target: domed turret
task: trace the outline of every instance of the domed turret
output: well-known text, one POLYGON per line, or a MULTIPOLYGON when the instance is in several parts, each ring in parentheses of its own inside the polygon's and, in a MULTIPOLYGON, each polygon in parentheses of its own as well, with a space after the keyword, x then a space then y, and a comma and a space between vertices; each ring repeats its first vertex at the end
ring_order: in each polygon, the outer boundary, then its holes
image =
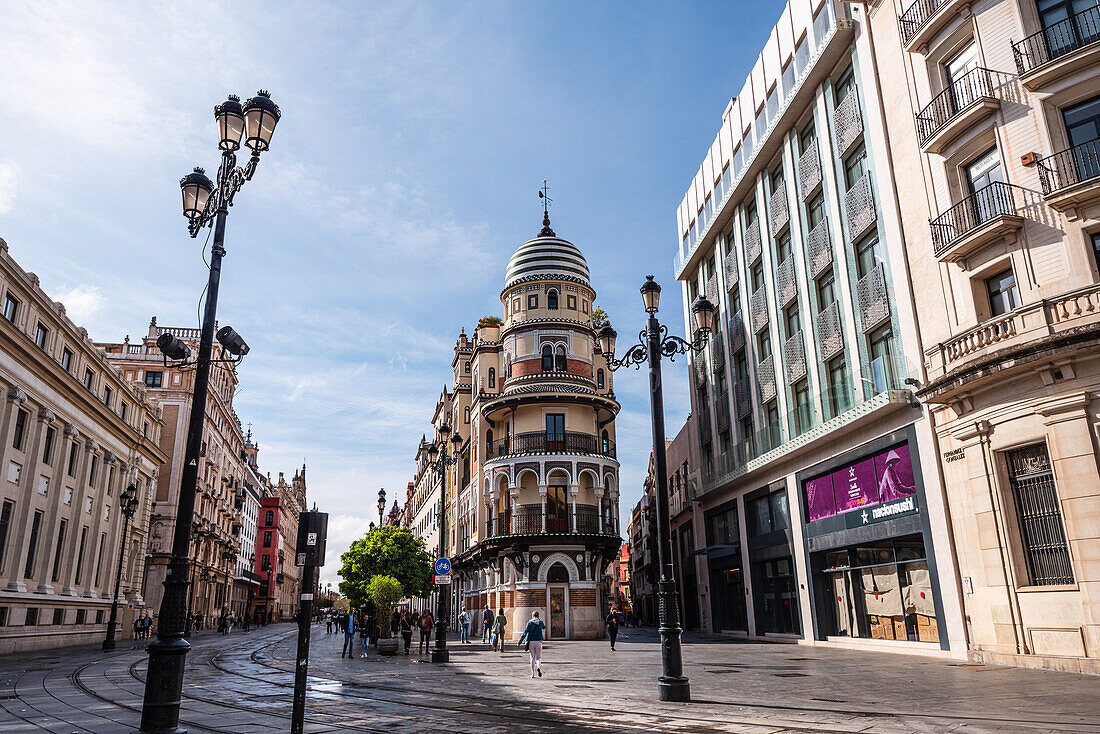
POLYGON ((579 281, 590 287, 588 267, 584 257, 578 248, 570 242, 558 237, 551 228, 548 214, 544 210, 543 227, 538 236, 519 246, 509 261, 506 272, 506 288, 520 280, 532 276, 547 278, 559 277, 579 281))

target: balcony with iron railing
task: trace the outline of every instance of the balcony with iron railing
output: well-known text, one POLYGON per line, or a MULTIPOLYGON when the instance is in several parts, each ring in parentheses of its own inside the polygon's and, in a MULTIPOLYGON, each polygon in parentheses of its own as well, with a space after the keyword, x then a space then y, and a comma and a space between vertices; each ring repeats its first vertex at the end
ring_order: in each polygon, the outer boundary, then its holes
POLYGON ((544 519, 542 503, 517 505, 513 517, 503 516, 497 517, 486 523, 486 537, 493 537, 524 535, 559 534, 611 535, 618 536, 613 517, 606 518, 601 530, 599 510, 598 506, 579 503, 575 504, 576 516, 572 516, 572 504, 567 503, 563 511, 555 511, 549 507, 544 519))
POLYGON ((915 0, 902 14, 899 19, 899 28, 903 45, 906 50, 918 49, 929 41, 950 22, 958 16, 958 11, 965 6, 969 6, 968 0, 915 0))
POLYGON ((940 261, 965 262, 967 258, 993 242, 1002 241, 1005 235, 1013 233, 1022 226, 1023 219, 1018 212, 1018 204, 1024 193, 1022 189, 1005 182, 992 182, 956 204, 930 223, 934 254, 940 261))
POLYGON ((971 70, 954 80, 917 114, 915 118, 919 143, 923 151, 935 154, 941 153, 947 144, 963 132, 971 130, 978 121, 994 112, 1000 106, 999 91, 995 83, 995 73, 988 69, 978 67, 971 70))
POLYGON ((1041 186, 1048 205, 1061 211, 1100 199, 1100 137, 1080 144, 1041 159, 1037 163, 1041 186))
POLYGON ((1095 69, 1100 62, 1100 6, 1095 5, 1058 22, 1052 24, 1012 45, 1014 59, 1023 85, 1032 91, 1060 78, 1081 70, 1095 69))
POLYGON ((569 453, 599 455, 614 458, 616 454, 614 442, 590 434, 568 431, 557 433, 541 431, 516 434, 490 443, 486 448, 486 460, 498 459, 517 455, 537 453, 569 453))

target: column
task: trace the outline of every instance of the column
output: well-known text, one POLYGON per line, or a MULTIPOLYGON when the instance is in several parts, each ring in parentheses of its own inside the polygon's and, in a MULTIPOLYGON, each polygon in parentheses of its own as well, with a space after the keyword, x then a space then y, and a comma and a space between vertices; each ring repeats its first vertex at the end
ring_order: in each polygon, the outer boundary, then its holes
POLYGON ((579 491, 579 485, 574 484, 569 486, 568 490, 571 507, 571 532, 576 533, 577 531, 577 504, 576 502, 579 491))
POLYGON ((541 509, 541 532, 546 534, 547 528, 547 497, 548 487, 545 485, 540 485, 539 489, 541 509))
MULTIPOLYGON (((26 500, 32 495, 19 492, 16 497, 14 512, 10 522, 4 562, 9 580, 5 590, 26 594, 28 590, 23 578, 24 551, 30 523, 29 516, 31 502, 26 500)), ((0 446, 7 447, 11 445, 17 411, 21 409, 27 410, 28 395, 21 389, 13 385, 8 389, 2 424, 0 424, 0 446)), ((7 482, 9 466, 6 461, 0 469, 3 473, 0 481, 7 482)), ((20 484, 24 484, 25 479, 29 474, 27 467, 23 467, 23 472, 20 476, 20 484)), ((24 437, 24 446, 29 441, 29 437, 24 437)))
POLYGON ((604 507, 603 502, 604 490, 598 487, 594 489, 594 494, 596 499, 598 511, 598 529, 600 534, 604 534, 604 507))
POLYGON ((517 514, 518 500, 520 493, 520 486, 511 486, 508 488, 511 501, 511 515, 509 519, 509 532, 513 533, 517 532, 517 514))

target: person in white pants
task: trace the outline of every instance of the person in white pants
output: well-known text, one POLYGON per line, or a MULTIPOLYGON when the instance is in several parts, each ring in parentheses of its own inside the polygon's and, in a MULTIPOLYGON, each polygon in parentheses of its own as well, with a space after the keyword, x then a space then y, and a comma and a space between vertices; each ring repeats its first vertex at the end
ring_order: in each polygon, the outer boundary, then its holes
POLYGON ((541 653, 546 625, 539 617, 539 613, 536 609, 532 614, 532 618, 528 621, 519 641, 520 646, 527 642, 531 663, 531 677, 542 677, 541 664, 541 653))

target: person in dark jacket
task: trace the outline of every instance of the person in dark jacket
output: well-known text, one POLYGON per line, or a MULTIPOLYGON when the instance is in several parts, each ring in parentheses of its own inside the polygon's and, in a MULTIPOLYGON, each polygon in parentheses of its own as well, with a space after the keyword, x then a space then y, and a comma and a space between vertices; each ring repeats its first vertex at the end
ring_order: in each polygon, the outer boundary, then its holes
POLYGON ((605 620, 610 641, 610 647, 613 652, 615 649, 615 645, 618 632, 618 619, 616 609, 612 608, 605 620))
POLYGON ((344 639, 341 657, 354 658, 355 647, 354 643, 356 627, 354 615, 350 611, 341 617, 341 628, 344 633, 344 639))
POLYGON ((399 620, 399 627, 404 644, 404 651, 407 656, 409 653, 413 631, 413 621, 410 613, 406 612, 399 620))
POLYGON ((425 651, 430 652, 430 641, 432 629, 435 623, 435 620, 429 611, 425 610, 418 619, 418 628, 420 632, 418 651, 425 651))

